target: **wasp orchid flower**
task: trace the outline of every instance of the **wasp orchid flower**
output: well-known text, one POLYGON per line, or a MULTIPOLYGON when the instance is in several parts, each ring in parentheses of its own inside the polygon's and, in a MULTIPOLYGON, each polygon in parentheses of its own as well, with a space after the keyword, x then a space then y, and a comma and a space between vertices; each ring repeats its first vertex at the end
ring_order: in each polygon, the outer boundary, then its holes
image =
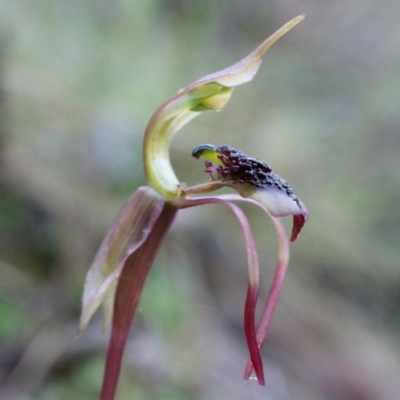
POLYGON ((122 207, 103 240, 87 275, 84 288, 80 326, 80 332, 84 329, 95 312, 102 305, 105 312, 105 326, 111 321, 111 335, 108 350, 100 400, 114 400, 126 340, 148 273, 177 212, 184 209, 211 204, 220 204, 229 208, 236 217, 243 231, 247 253, 249 278, 244 315, 244 326, 249 354, 244 376, 247 380, 254 371, 259 384, 265 385, 260 349, 265 339, 289 261, 289 241, 280 218, 293 215, 293 227, 290 241, 294 241, 308 217, 306 208, 283 179, 273 172, 268 164, 247 155, 226 145, 221 146, 201 145, 193 151, 193 157, 205 159, 205 169, 211 179, 203 183, 190 187, 179 181, 170 163, 169 150, 172 136, 192 119, 205 111, 222 109, 229 100, 234 87, 252 80, 260 65, 264 54, 274 42, 300 22, 304 17, 298 16, 283 26, 246 57, 228 68, 200 79, 180 90, 160 106, 149 121, 144 137, 143 153, 145 173, 148 185, 138 188, 122 207), (260 273, 257 253, 250 225, 244 213, 235 202, 244 201, 262 208, 272 219, 278 238, 278 262, 269 295, 257 327, 255 319, 255 312, 260 284, 260 273), (221 187, 233 188, 238 193, 219 195, 208 195, 221 187))

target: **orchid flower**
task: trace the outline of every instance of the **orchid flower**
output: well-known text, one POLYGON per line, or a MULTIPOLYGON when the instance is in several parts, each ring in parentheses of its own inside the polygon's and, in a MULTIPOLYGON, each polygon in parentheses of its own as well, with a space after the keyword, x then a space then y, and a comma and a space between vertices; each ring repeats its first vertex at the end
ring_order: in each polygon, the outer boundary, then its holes
POLYGON ((114 400, 125 345, 130 326, 135 313, 146 278, 164 238, 170 227, 177 212, 184 209, 209 204, 220 204, 229 208, 237 219, 243 231, 247 252, 249 280, 244 310, 244 328, 250 355, 243 378, 248 379, 254 371, 260 386, 265 384, 260 349, 264 342, 289 261, 289 241, 280 217, 293 216, 291 242, 295 240, 308 217, 306 208, 283 179, 273 172, 269 165, 228 146, 201 145, 194 149, 192 156, 205 159, 205 170, 210 176, 209 181, 190 187, 178 180, 170 163, 169 149, 172 136, 194 117, 207 110, 220 111, 229 100, 234 87, 252 80, 258 70, 264 54, 274 42, 300 22, 304 17, 298 16, 283 26, 246 57, 228 68, 200 79, 180 90, 161 105, 152 116, 147 127, 144 138, 144 165, 148 186, 138 188, 122 207, 101 244, 86 278, 80 326, 80 332, 84 329, 99 306, 103 305, 106 325, 111 321, 112 327, 100 400, 114 400), (244 213, 236 202, 243 201, 256 205, 265 211, 271 219, 277 232, 279 249, 277 266, 270 292, 257 327, 255 313, 260 284, 260 276, 257 252, 250 225, 244 213), (233 188, 237 193, 211 196, 207 194, 223 187, 233 188))

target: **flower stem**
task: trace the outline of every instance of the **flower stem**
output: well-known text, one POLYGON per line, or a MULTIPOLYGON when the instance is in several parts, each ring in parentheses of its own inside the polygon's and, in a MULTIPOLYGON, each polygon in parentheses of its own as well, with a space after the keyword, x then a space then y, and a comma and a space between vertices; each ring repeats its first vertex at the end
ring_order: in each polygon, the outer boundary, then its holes
POLYGON ((122 358, 130 326, 137 307, 144 284, 150 269, 158 252, 158 250, 178 210, 166 202, 162 211, 149 236, 139 249, 127 259, 119 279, 115 297, 112 330, 107 356, 102 389, 100 400, 113 400, 115 395, 120 371, 122 358))

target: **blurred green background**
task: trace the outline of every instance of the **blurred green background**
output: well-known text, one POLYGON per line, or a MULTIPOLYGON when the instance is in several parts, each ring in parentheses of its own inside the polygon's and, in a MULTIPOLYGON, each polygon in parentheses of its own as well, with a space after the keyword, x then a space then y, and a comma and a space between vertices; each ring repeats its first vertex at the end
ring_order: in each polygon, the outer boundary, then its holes
MULTIPOLYGON (((206 180, 202 163, 191 158, 191 150, 201 143, 229 144, 267 162, 290 183, 309 209, 310 219, 293 247, 290 268, 263 352, 267 384, 265 388, 241 380, 247 355, 242 318, 247 281, 246 258, 242 234, 230 212, 214 205, 180 212, 149 276, 127 346, 117 399, 214 400, 236 399, 303 400, 324 399, 396 400, 400 398, 400 97, 400 4, 397 0, 339 0, 328 2, 281 0, 160 0, 16 0, 0 2, 0 399, 15 400, 98 399, 109 334, 101 334, 101 318, 98 314, 85 333, 75 342, 84 277, 104 233, 126 198, 144 181, 141 153, 142 134, 154 110, 170 95, 193 80, 236 62, 292 17, 305 13, 306 19, 272 47, 253 83, 236 88, 230 104, 220 113, 208 113, 191 122, 173 141, 172 158, 179 177, 190 185, 206 180)), ((258 210, 245 207, 255 231, 262 265, 263 299, 266 295, 276 259, 276 241, 271 222, 258 210)))

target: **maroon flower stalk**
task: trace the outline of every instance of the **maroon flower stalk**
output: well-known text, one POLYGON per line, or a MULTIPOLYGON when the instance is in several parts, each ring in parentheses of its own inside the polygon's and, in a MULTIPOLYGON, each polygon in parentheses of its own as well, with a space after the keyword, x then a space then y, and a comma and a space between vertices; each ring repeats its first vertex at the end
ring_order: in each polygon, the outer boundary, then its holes
POLYGON ((156 256, 159 248, 175 216, 177 209, 168 204, 159 202, 163 207, 149 235, 142 245, 131 255, 127 259, 117 284, 114 307, 110 344, 108 351, 101 396, 100 400, 105 400, 112 399, 116 390, 121 364, 122 356, 130 326, 140 298, 145 281, 156 256))

